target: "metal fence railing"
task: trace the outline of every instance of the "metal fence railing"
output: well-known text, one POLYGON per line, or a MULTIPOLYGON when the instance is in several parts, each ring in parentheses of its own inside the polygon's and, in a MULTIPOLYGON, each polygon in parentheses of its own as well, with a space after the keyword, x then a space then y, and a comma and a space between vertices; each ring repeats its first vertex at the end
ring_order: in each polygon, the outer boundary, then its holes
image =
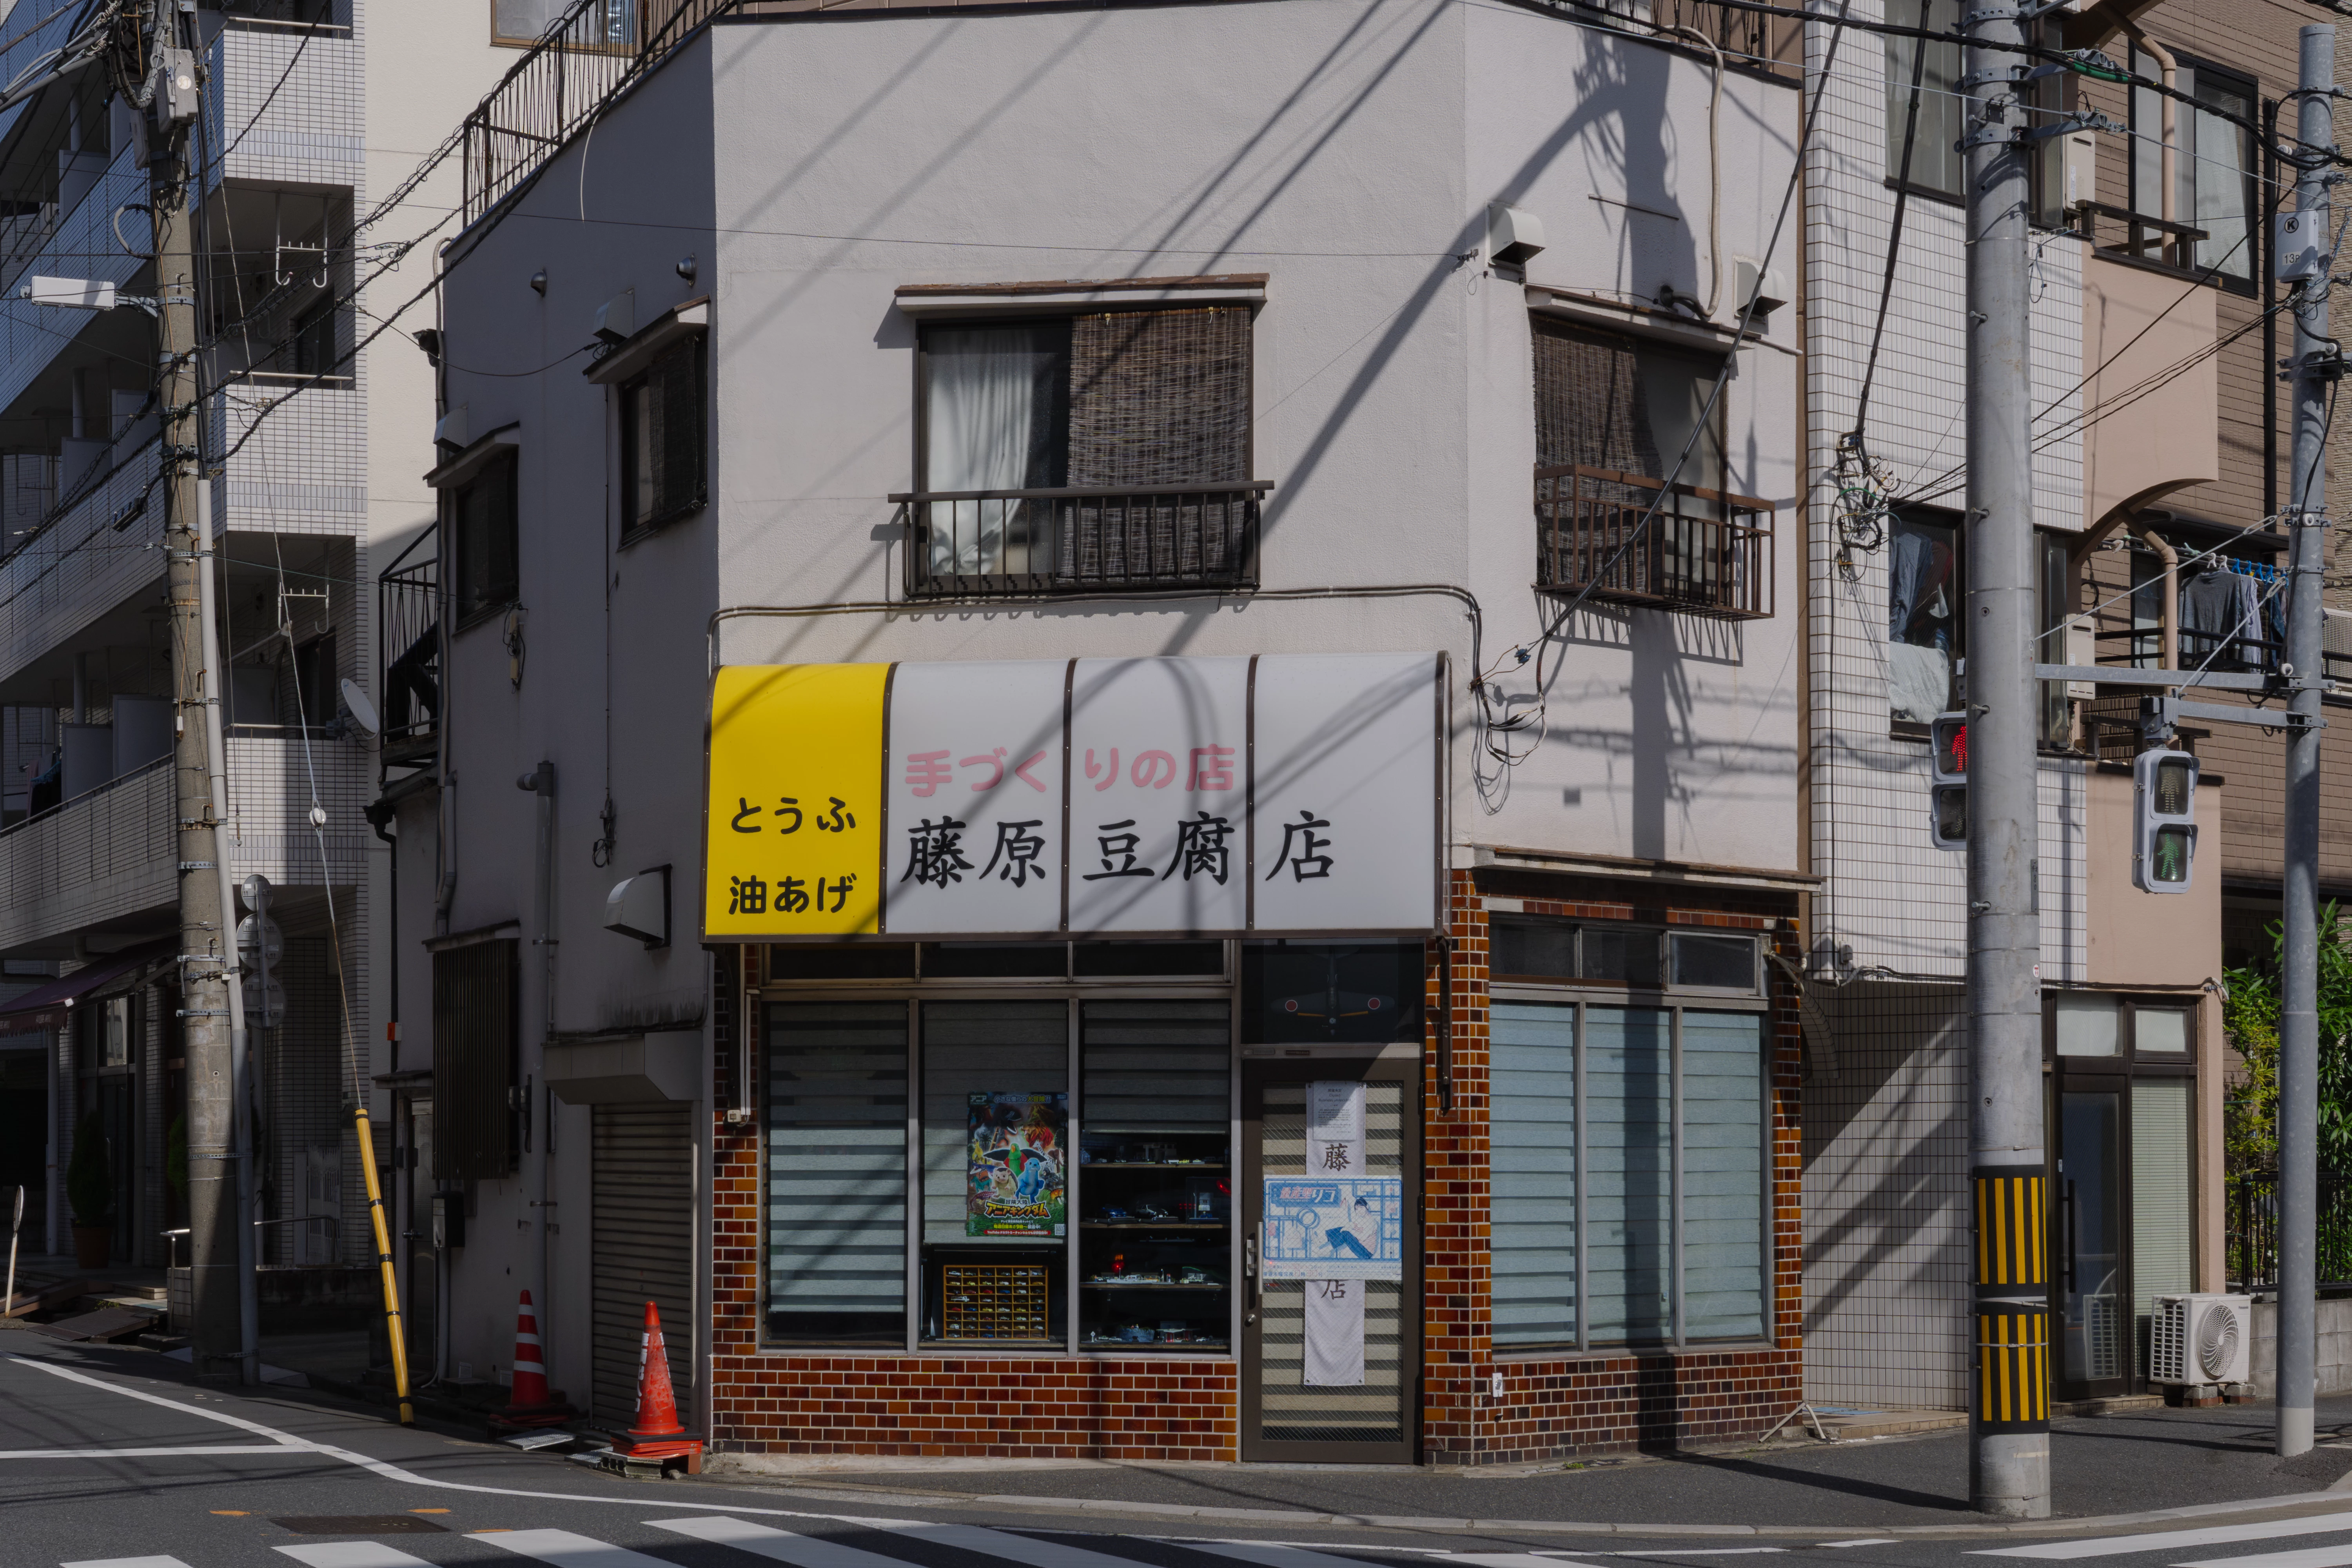
POLYGON ((378 578, 378 667, 383 710, 382 752, 386 763, 409 760, 429 754, 435 745, 441 690, 439 658, 439 602, 436 526, 427 528, 378 578))
MULTIPOLYGON (((2230 1284, 2240 1289, 2273 1288, 2277 1285, 2279 1237, 2278 1174, 2274 1170, 2234 1171, 2225 1177, 2226 1271, 2230 1284)), ((2352 1173, 2323 1171, 2319 1173, 2315 1230, 2315 1279, 2322 1287, 2352 1285, 2352 1173)))
POLYGON ((1554 595, 1587 594, 1591 600, 1657 607, 1720 619, 1761 618, 1774 613, 1772 506, 1769 501, 1594 468, 1570 465, 1536 468, 1534 500, 1538 547, 1537 586, 1554 595))
POLYGON ((745 0, 575 0, 497 84, 464 122, 464 224, 471 226, 522 184, 613 100, 650 72, 701 26, 743 4, 745 0))
POLYGON ((1255 583, 1256 549, 1262 498, 1273 486, 1268 480, 1176 486, 1047 489, 908 493, 888 498, 908 509, 906 584, 909 596, 1045 595, 1179 587, 1249 587, 1255 583))

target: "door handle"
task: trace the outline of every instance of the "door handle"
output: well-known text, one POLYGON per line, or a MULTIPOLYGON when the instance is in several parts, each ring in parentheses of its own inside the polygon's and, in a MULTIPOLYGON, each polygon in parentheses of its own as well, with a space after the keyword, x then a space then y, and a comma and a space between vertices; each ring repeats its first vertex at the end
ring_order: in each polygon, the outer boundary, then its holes
POLYGON ((1244 1239, 1244 1272, 1251 1281, 1253 1307, 1262 1308, 1262 1278, 1259 1266, 1263 1225, 1262 1220, 1256 1228, 1256 1234, 1244 1239))
POLYGON ((2065 1288, 2070 1291, 2076 1289, 2078 1226, 2075 1184, 2070 1180, 2063 1184, 2063 1219, 2065 1251, 2064 1277, 2065 1288))

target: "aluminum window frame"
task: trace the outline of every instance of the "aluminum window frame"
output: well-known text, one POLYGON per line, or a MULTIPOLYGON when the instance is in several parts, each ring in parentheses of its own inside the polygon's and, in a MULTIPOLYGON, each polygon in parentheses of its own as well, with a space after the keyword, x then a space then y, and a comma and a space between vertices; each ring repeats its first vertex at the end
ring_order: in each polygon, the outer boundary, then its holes
MULTIPOLYGON (((922 1102, 927 1062, 923 1004, 962 1001, 1062 1001, 1067 1021, 1066 1068, 1070 1079, 1069 1148, 1078 1148, 1086 1109, 1083 1079, 1083 1005, 1089 1000, 1221 1002, 1233 1020, 1227 1045, 1229 1166, 1237 1170, 1241 1131, 1240 989, 1233 973, 1233 942, 1227 941, 1227 974, 1186 984, 1178 977, 1152 977, 1143 982, 956 979, 925 985, 906 978, 832 981, 758 981, 745 987, 746 1040, 758 1054, 754 1085, 760 1235, 756 1355, 863 1354, 910 1358, 1106 1359, 1178 1356, 1205 1363, 1236 1363, 1241 1353, 1240 1319, 1246 1292, 1240 1268, 1241 1226, 1237 1216, 1228 1222, 1229 1339, 1223 1349, 1116 1348, 1081 1343, 1077 1310, 1079 1230, 1074 1216, 1066 1237, 1065 1331, 1059 1342, 926 1342, 923 1338, 922 1102), (904 1332, 899 1344, 777 1337, 769 1331, 772 1278, 767 1262, 769 1099, 772 1083, 764 1060, 767 1005, 817 997, 903 1003, 907 1009, 907 1121, 904 1176, 904 1332)), ((1072 1163, 1069 1194, 1073 1216, 1081 1197, 1084 1164, 1072 1163)))
POLYGON ((1572 1341, 1494 1346, 1493 1356, 1497 1361, 1557 1359, 1562 1354, 1683 1353, 1752 1345, 1778 1345, 1774 1331, 1774 1166, 1772 997, 1725 995, 1699 990, 1599 988, 1589 985, 1551 985, 1512 981, 1491 984, 1490 1001, 1571 1007, 1576 1015, 1570 1058, 1576 1091, 1571 1118, 1574 1142, 1572 1212, 1576 1331, 1572 1341), (1588 1118, 1587 1013, 1595 1005, 1616 1008, 1652 1007, 1669 1015, 1670 1137, 1670 1337, 1664 1340, 1595 1340, 1591 1334, 1587 1292, 1588 1118), (1693 1339, 1685 1332, 1683 1017, 1685 1011, 1753 1013, 1765 1024, 1759 1044, 1759 1334, 1693 1339))

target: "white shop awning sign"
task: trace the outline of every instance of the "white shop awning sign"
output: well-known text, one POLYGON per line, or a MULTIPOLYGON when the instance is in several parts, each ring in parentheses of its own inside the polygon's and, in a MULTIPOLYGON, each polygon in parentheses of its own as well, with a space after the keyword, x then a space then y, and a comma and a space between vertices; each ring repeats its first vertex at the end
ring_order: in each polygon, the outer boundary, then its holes
POLYGON ((889 667, 731 667, 719 672, 720 690, 772 690, 756 702, 715 700, 705 937, 715 940, 1207 935, 1424 933, 1438 927, 1445 690, 1443 655, 1423 654, 897 663, 889 667), (879 731, 881 757, 833 759, 823 791, 790 781, 794 752, 879 731), (811 801, 845 801, 827 837, 808 878, 783 858, 811 801), (838 887, 845 852, 865 855, 856 880, 879 891, 868 913, 800 895, 822 873, 838 887), (771 842, 776 866, 762 877, 745 854, 771 842), (878 701, 880 712, 858 726, 856 707, 878 701), (864 834, 870 787, 878 834, 864 834), (776 804, 754 796, 772 773, 776 804))

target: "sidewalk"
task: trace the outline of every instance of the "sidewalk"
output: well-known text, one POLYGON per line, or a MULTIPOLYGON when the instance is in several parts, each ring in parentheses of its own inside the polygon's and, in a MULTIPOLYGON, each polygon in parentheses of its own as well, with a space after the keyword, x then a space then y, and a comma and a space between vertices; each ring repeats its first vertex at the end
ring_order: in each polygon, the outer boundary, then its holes
MULTIPOLYGON (((1968 1440, 1964 1430, 1844 1443, 1783 1443, 1726 1453, 1628 1458, 1544 1471, 1103 1463, 1024 1467, 1014 1460, 986 1469, 916 1468, 757 1473, 761 1456, 730 1456, 725 1482, 892 1502, 913 1497, 970 1506, 1104 1515, 1160 1515, 1177 1530, 1186 1515, 1228 1526, 1254 1519, 1270 1528, 1375 1520, 1395 1528, 1496 1529, 1517 1521, 1558 1531, 1643 1524, 1743 1530, 1971 1527, 1990 1522, 1968 1508, 1968 1440)), ((2265 1405, 2203 1410, 2155 1409, 2053 1423, 2053 1518, 2103 1516, 2274 1499, 2352 1505, 2352 1396, 2319 1401, 2320 1448, 2284 1464, 2270 1452, 2272 1412, 2265 1405)))

